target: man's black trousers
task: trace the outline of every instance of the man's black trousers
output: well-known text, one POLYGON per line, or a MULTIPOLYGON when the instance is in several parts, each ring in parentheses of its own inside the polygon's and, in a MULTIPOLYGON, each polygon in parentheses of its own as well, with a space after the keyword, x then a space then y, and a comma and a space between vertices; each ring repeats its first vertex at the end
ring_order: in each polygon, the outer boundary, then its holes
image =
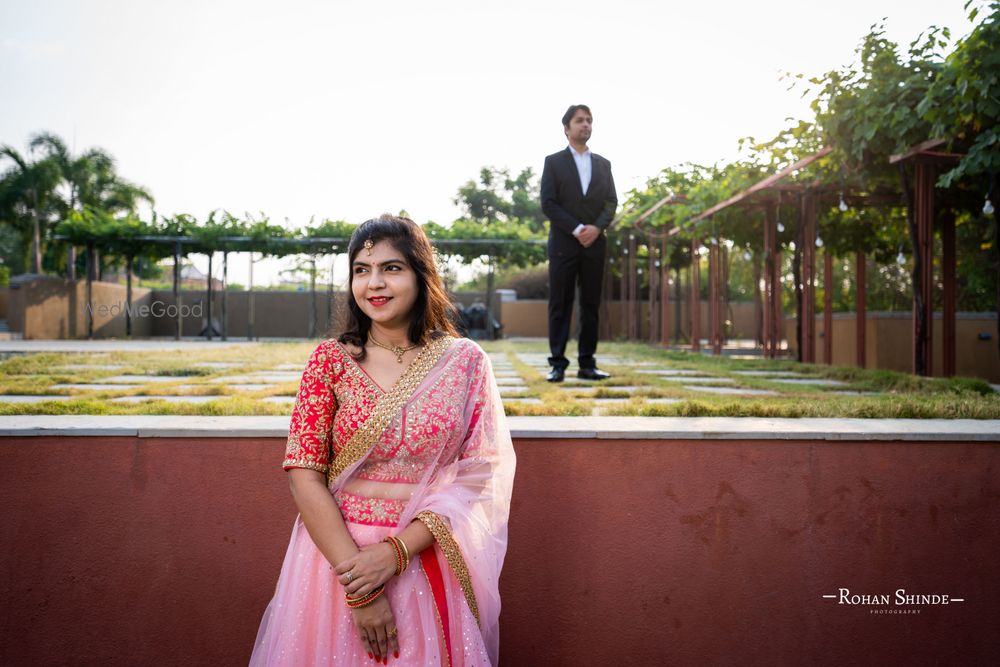
POLYGON ((550 292, 548 312, 548 324, 550 351, 549 363, 552 367, 565 369, 569 363, 565 355, 576 289, 579 284, 580 302, 580 331, 578 343, 578 362, 580 368, 596 368, 595 356, 598 338, 598 322, 604 267, 604 247, 597 253, 592 247, 588 253, 580 252, 570 255, 550 255, 549 260, 549 282, 550 292))

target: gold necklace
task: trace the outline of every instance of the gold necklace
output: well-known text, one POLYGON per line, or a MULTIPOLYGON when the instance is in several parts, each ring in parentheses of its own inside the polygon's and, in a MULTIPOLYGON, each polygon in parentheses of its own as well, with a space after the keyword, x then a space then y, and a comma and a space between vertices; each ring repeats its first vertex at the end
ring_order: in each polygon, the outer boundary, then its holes
POLYGON ((395 354, 398 363, 402 363, 402 355, 406 352, 419 348, 421 344, 417 344, 407 347, 403 347, 392 345, 392 346, 381 343, 369 334, 368 340, 378 347, 385 349, 395 354))

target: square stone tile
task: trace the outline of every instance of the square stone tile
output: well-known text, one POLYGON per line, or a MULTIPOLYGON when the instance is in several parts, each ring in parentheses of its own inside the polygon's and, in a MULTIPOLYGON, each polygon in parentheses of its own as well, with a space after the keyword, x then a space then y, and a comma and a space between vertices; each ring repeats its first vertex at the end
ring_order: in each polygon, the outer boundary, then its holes
POLYGON ((295 403, 296 397, 286 396, 270 396, 261 399, 262 401, 272 403, 287 405, 292 405, 295 403))
POLYGON ((779 392, 763 389, 744 388, 732 387, 717 387, 709 386, 691 385, 682 387, 692 391, 707 393, 731 395, 762 396, 768 396, 779 395, 779 392))
POLYGON ((162 400, 171 403, 206 403, 210 401, 223 399, 226 397, 218 396, 134 396, 122 396, 109 399, 109 401, 135 403, 154 400, 162 400))
POLYGON ((849 383, 840 380, 820 378, 774 378, 767 381, 792 385, 834 386, 847 386, 849 383))
POLYGON ((98 384, 76 383, 66 383, 62 384, 54 384, 49 387, 51 389, 75 389, 95 391, 112 391, 137 389, 137 385, 133 384, 98 384))
POLYGON ((39 403, 47 401, 58 401, 73 400, 80 397, 76 396, 58 395, 0 395, 0 403, 39 403))
POLYGON ((701 384, 731 384, 735 382, 734 379, 722 377, 700 376, 680 376, 676 377, 660 376, 662 380, 670 382, 696 383, 701 384))
POLYGON ((567 385, 560 383, 555 385, 560 391, 567 393, 590 394, 595 393, 598 388, 593 386, 571 385, 567 385))
POLYGON ((255 373, 243 375, 225 376, 214 378, 208 378, 211 383, 221 383, 233 385, 256 384, 267 382, 274 384, 293 382, 297 382, 301 380, 301 374, 295 374, 287 373, 279 375, 269 375, 266 373, 255 373))
POLYGON ((142 384, 165 383, 182 381, 192 376, 160 376, 138 375, 118 375, 100 379, 100 382, 115 383, 125 383, 142 384))
POLYGON ((733 374, 742 376, 768 378, 774 377, 787 378, 802 377, 802 374, 795 371, 763 370, 744 370, 742 371, 732 371, 733 374))
POLYGON ((636 371, 637 373, 654 375, 659 376, 694 376, 703 375, 702 371, 687 369, 644 369, 636 371))
POLYGON ((528 386, 498 386, 499 393, 503 397, 510 396, 514 396, 522 394, 528 390, 528 386))
POLYGON ((496 383, 501 386, 527 386, 525 382, 518 376, 514 377, 499 377, 495 378, 496 383))

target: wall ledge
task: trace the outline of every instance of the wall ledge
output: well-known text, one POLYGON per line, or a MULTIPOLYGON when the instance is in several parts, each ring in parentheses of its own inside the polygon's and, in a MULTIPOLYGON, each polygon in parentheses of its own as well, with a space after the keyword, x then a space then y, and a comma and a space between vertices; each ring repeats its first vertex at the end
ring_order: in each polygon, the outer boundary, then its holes
MULTIPOLYGON (((1000 442, 1000 420, 940 419, 870 419, 679 417, 508 417, 513 438, 524 439, 744 440, 815 440, 834 441, 857 440, 909 441, 1000 442)), ((65 436, 86 436, 163 438, 287 438, 289 417, 262 416, 230 417, 130 415, 102 416, 59 415, 55 416, 0 416, 0 437, 65 436)))

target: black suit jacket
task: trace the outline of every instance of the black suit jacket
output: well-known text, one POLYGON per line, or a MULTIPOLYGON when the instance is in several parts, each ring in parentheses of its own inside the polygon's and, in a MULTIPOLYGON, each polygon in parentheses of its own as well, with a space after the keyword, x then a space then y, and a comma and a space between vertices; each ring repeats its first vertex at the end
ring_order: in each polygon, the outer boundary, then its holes
POLYGON ((578 171, 569 147, 563 150, 546 157, 541 180, 541 203, 543 211, 550 222, 548 255, 603 254, 606 239, 603 233, 589 248, 584 248, 572 234, 578 224, 594 225, 605 231, 612 221, 617 207, 617 198, 609 161, 593 152, 591 181, 586 196, 582 191, 578 171))

